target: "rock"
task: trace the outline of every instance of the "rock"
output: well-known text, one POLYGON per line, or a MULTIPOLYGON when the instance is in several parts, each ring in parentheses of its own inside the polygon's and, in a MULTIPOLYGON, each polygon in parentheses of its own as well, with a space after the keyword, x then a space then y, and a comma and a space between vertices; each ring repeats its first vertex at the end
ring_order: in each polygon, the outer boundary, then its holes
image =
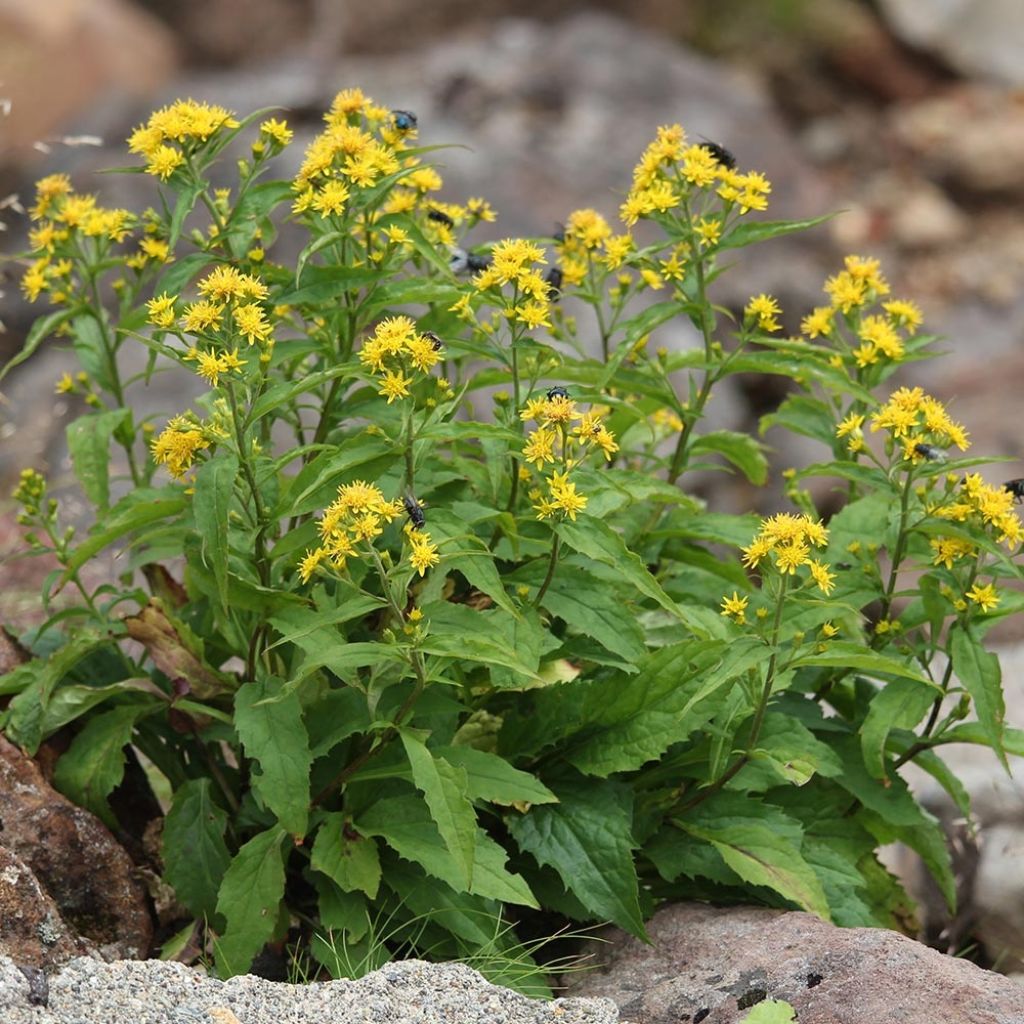
POLYGON ((58 907, 41 886, 28 866, 6 848, 0 845, 0 954, 14 958, 19 965, 40 968, 63 962, 89 952, 89 945, 74 934, 63 921, 58 907))
POLYGON ((57 906, 64 921, 80 935, 92 940, 109 957, 139 957, 147 955, 152 935, 152 923, 143 886, 138 882, 132 861, 102 823, 89 812, 75 806, 46 783, 37 765, 4 738, 0 738, 0 844, 25 864, 57 906))
POLYGON ((1024 987, 965 961, 949 957, 886 929, 837 928, 810 914, 749 907, 719 908, 685 902, 660 909, 648 925, 653 948, 612 929, 603 935, 611 943, 595 949, 600 971, 586 976, 571 987, 570 994, 613 998, 623 1017, 637 1024, 675 1024, 680 1021, 731 1024, 741 1020, 749 1007, 767 998, 786 1000, 797 1010, 799 1024, 1019 1024, 1024 1018, 1024 987))
POLYGON ((126 0, 48 0, 43 4, 28 0, 0 0, 0 65, 3 69, 2 95, 11 101, 10 114, 5 118, 0 163, 27 156, 34 142, 43 141, 84 115, 110 89, 131 97, 147 96, 167 80, 176 63, 171 35, 154 19, 126 0))
POLYGON ((1024 85, 1024 68, 1019 57, 1024 46, 1024 7, 1016 0, 986 0, 982 4, 971 0, 881 0, 878 6, 894 32, 906 43, 935 55, 966 76, 994 80, 1006 85, 1017 87, 1024 85))
POLYGON ((413 960, 389 964, 357 980, 291 985, 244 975, 225 982, 211 979, 180 964, 157 961, 104 963, 83 959, 75 960, 49 979, 47 1009, 30 1008, 28 982, 6 957, 0 957, 0 1009, 5 1024, 212 1024, 291 1024, 354 1024, 371 1020, 380 1024, 548 1024, 614 1024, 619 1018, 614 1003, 606 999, 571 998, 542 1003, 489 983, 479 973, 462 964, 430 964, 413 960))
POLYGON ((1016 170, 1024 159, 1024 108, 1018 96, 993 87, 972 84, 954 87, 936 96, 896 108, 889 119, 889 127, 895 139, 909 150, 918 166, 931 176, 978 194, 1010 192, 1020 195, 1024 184, 1016 170))

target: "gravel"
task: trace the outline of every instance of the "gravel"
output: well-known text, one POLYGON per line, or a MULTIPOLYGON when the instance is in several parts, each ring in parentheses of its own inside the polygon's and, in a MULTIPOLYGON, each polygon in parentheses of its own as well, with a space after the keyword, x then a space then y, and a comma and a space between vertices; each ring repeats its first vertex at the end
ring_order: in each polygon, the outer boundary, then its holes
POLYGON ((12 960, 0 956, 0 1020, 5 1024, 358 1024, 589 1024, 616 1024, 620 1017, 612 1000, 581 998, 538 1001, 489 983, 478 973, 462 964, 430 964, 417 960, 391 963, 359 980, 290 985, 246 975, 219 982, 178 963, 155 961, 119 961, 108 963, 86 958, 74 959, 48 980, 47 1006, 31 1004, 29 980, 12 960))

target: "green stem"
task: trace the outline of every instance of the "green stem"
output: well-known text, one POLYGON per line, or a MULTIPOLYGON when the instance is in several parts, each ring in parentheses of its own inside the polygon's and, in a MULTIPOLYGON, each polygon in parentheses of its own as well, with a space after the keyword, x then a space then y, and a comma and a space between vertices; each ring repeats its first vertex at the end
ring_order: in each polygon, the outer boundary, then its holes
POLYGON ((560 538, 558 534, 554 532, 553 540, 546 575, 538 592, 532 603, 535 608, 539 606, 551 583, 555 572, 560 548, 560 538))
POLYGON ((754 715, 745 749, 738 759, 731 764, 721 776, 676 809, 680 814, 697 806, 719 791, 748 763, 761 731, 772 692, 777 664, 777 648, 788 577, 783 575, 780 580, 780 585, 773 623, 771 644, 772 650, 767 667, 764 686, 754 715))
POLYGON ((906 530, 910 495, 913 476, 912 472, 908 471, 900 499, 900 514, 896 547, 893 552, 891 567, 883 598, 882 619, 888 619, 891 609, 900 567, 906 547, 907 534, 906 530))

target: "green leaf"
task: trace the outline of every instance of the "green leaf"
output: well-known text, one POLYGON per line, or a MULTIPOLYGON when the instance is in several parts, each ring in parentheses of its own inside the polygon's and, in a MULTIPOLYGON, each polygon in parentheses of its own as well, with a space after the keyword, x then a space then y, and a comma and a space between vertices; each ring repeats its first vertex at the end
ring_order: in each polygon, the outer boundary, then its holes
POLYGON ((194 252, 174 261, 163 273, 154 286, 153 294, 157 296, 162 294, 179 295, 187 283, 210 263, 214 262, 214 258, 207 252, 194 252))
POLYGON ((706 453, 713 453, 721 455, 740 470, 751 483, 760 486, 767 481, 768 465, 761 445, 753 438, 746 434, 724 430, 719 430, 695 438, 690 450, 694 456, 706 453))
POLYGON ((58 589, 66 584, 76 571, 102 549, 134 531, 159 521, 178 515, 186 507, 186 499, 181 489, 176 490, 147 488, 135 488, 113 506, 110 511, 93 526, 87 538, 72 551, 65 570, 60 579, 58 589))
POLYGON ((807 230, 825 222, 835 215, 830 213, 818 217, 795 221, 743 221, 720 238, 715 251, 744 247, 787 234, 807 230))
POLYGON ((203 464, 196 473, 194 486, 193 511, 196 527, 201 539, 203 560, 213 573, 222 610, 226 613, 228 609, 228 547, 229 515, 239 468, 238 459, 229 453, 221 453, 203 464))
POLYGON ((634 770, 662 755, 672 744, 682 742, 712 719, 736 679, 765 661, 768 649, 758 638, 743 638, 730 645, 722 641, 686 641, 655 651, 644 660, 637 675, 590 683, 583 698, 582 728, 579 739, 573 738, 563 744, 563 756, 583 773, 605 777, 615 772, 634 770))
POLYGON ((933 689, 933 693, 937 694, 942 691, 933 681, 922 675, 907 663, 892 657, 866 649, 863 645, 854 642, 833 640, 828 643, 824 651, 812 650, 798 656, 788 664, 792 668, 806 666, 835 667, 861 671, 872 675, 891 676, 912 680, 933 689))
POLYGON ((46 340, 63 324, 77 313, 75 309, 66 309, 57 311, 36 319, 31 327, 20 352, 0 368, 0 382, 6 376, 8 372, 31 357, 42 342, 46 340))
POLYGON ((741 1019, 740 1024, 797 1024, 796 1010, 787 1002, 782 1000, 769 999, 759 1003, 745 1016, 741 1019))
POLYGON ((148 710, 147 705, 135 704, 118 707, 92 718, 75 738, 68 749, 59 759, 54 774, 55 787, 75 803, 93 812, 116 833, 118 826, 107 802, 107 797, 120 783, 123 777, 125 761, 124 747, 130 743, 135 723, 140 716, 148 710))
POLYGON ((433 540, 439 544, 443 568, 459 570, 472 585, 493 599, 496 605, 513 615, 518 615, 515 605, 508 597, 494 563, 494 557, 484 543, 474 535, 467 532, 463 523, 445 510, 428 510, 428 529, 433 540))
POLYGON ((166 881, 173 887, 178 898, 197 919, 211 918, 216 910, 218 892, 231 859, 224 838, 228 822, 227 813, 212 800, 210 778, 188 780, 176 790, 171 807, 164 821, 162 837, 166 881))
POLYGON ((373 839, 363 837, 354 832, 348 836, 345 815, 340 813, 326 814, 313 843, 311 858, 311 867, 327 875, 345 892, 362 891, 372 899, 376 898, 382 875, 377 846, 373 839))
POLYGON ((831 411, 824 401, 809 396, 792 394, 785 398, 776 411, 761 417, 758 429, 762 435, 771 427, 781 427, 796 433, 819 441, 831 448, 835 438, 835 421, 831 411))
POLYGON ((594 639, 608 650, 618 655, 628 662, 637 662, 645 653, 644 633, 636 618, 615 588, 585 569, 563 566, 557 569, 542 604, 572 628, 594 639))
POLYGON ((501 756, 467 746, 445 746, 436 748, 435 753, 451 764, 464 769, 467 777, 467 790, 471 799, 482 800, 501 805, 511 805, 521 803, 539 804, 558 801, 553 792, 531 774, 517 769, 501 756))
POLYGON ((226 931, 215 943, 216 962, 219 976, 224 979, 247 972, 255 957, 274 933, 278 918, 278 907, 284 895, 285 881, 283 846, 288 834, 281 828, 275 827, 259 834, 242 846, 229 865, 219 890, 216 909, 227 921, 226 931))
POLYGON ((700 807, 701 813, 698 820, 672 819, 676 826, 696 838, 711 843, 728 866, 745 881, 754 885, 766 886, 804 909, 830 921, 829 907, 820 881, 811 866, 803 859, 798 845, 755 818, 743 821, 729 815, 720 821, 715 820, 712 800, 700 807))
POLYGON ((1010 772, 1003 740, 1005 713, 1005 705, 1001 682, 1001 669, 998 657, 985 649, 980 638, 972 626, 955 623, 951 628, 950 654, 955 674, 972 698, 975 710, 990 747, 997 755, 1006 770, 1010 772))
POLYGON ((804 725, 790 714, 772 711, 766 714, 755 748, 751 753, 752 763, 741 770, 735 780, 735 789, 750 788, 748 771, 765 768, 769 769, 767 789, 783 780, 802 786, 816 774, 833 777, 842 771, 842 763, 829 746, 820 740, 804 725))
POLYGON ((632 837, 633 795, 627 786, 612 782, 595 783, 591 780, 577 779, 551 785, 560 803, 535 806, 525 815, 508 815, 506 824, 520 848, 534 857, 539 864, 554 868, 564 884, 596 918, 611 921, 635 936, 647 941, 639 901, 638 883, 632 855, 636 844, 632 837))
POLYGON ((665 322, 680 314, 682 310, 679 301, 671 300, 653 304, 635 316, 623 322, 619 327, 625 331, 624 337, 608 360, 602 374, 594 384, 595 391, 604 391, 615 376, 625 358, 630 354, 638 340, 665 322))
POLYGON ((896 679, 889 682, 872 698, 867 714, 860 730, 862 750, 865 764, 872 775, 879 779, 887 778, 885 752, 886 744, 891 730, 911 729, 918 724, 936 699, 941 699, 941 695, 913 680, 896 679))
POLYGON ((638 555, 629 551, 621 537, 603 521, 581 514, 575 522, 567 520, 557 524, 554 528, 563 541, 574 550, 603 564, 610 566, 620 573, 623 580, 654 601, 671 614, 679 618, 680 612, 677 606, 643 564, 638 555))
MULTIPOLYGON (((401 856, 420 865, 428 874, 443 881, 457 892, 461 885, 461 871, 442 839, 430 812, 421 797, 409 795, 382 799, 376 802, 354 822, 354 827, 363 835, 380 837, 401 856)), ((512 874, 505 868, 507 852, 478 827, 476 831, 471 894, 532 907, 538 906, 529 888, 520 876, 512 874)))
POLYGON ((422 792, 435 824, 459 871, 460 890, 470 891, 472 886, 475 845, 476 813, 468 795, 467 773, 464 768, 454 766, 442 757, 436 756, 427 748, 420 732, 407 728, 399 728, 400 736, 411 767, 414 784, 422 792))
POLYGON ((309 770, 312 760, 298 696, 294 692, 281 697, 282 681, 271 677, 247 683, 235 695, 235 725, 247 756, 258 762, 260 771, 252 773, 252 783, 258 795, 276 816, 282 828, 298 839, 304 836, 307 828, 310 799, 309 770), (265 699, 278 698, 271 703, 260 703, 265 699))
POLYGON ((67 426, 66 436, 73 469, 85 495, 96 507, 98 513, 105 512, 109 506, 109 454, 111 435, 131 415, 125 408, 92 415, 82 416, 67 426))

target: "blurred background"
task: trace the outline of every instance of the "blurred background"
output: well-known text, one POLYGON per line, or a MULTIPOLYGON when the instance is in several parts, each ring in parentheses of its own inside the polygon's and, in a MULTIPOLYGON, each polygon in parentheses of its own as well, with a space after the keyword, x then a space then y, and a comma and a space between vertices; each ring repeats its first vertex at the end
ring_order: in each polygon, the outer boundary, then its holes
MULTIPOLYGON (((142 176, 102 177, 97 169, 127 163, 124 140, 153 108, 189 96, 243 112, 280 105, 297 138, 279 164, 280 176, 292 175, 335 92, 356 84, 381 104, 417 112, 422 143, 460 143, 440 153, 447 200, 484 195, 500 213, 491 238, 548 233, 575 208, 591 206, 613 220, 634 162, 658 125, 675 122, 732 150, 742 168, 763 170, 775 186, 768 216, 800 218, 843 211, 813 231, 767 243, 749 254, 741 271, 718 279, 715 301, 736 309, 761 290, 778 297, 790 332, 821 298, 821 285, 848 252, 881 258, 895 295, 915 300, 924 310, 926 329, 944 336, 948 355, 903 377, 940 397, 972 434, 974 450, 1015 460, 984 470, 991 483, 1024 475, 1024 438, 1019 417, 1024 380, 1024 2, 1013 0, 465 0, 345 2, 341 0, 0 0, 0 246, 8 255, 22 248, 33 180, 57 170, 70 173, 77 190, 99 192, 107 203, 142 208, 153 201, 153 181, 142 176)), ((961 871, 970 898, 953 926, 936 911, 928 926, 951 946, 978 938, 991 964, 1024 969, 1024 895, 1017 856, 1024 852, 1024 790, 974 759, 957 770, 977 772, 989 841, 961 871)), ((69 358, 51 346, 0 383, 0 496, 6 496, 26 464, 58 477, 65 472, 64 428, 80 410, 53 389, 69 358)), ((0 604, 7 622, 38 613, 38 584, 46 568, 11 558, 20 544, 11 509, 0 500, 0 604)), ((757 417, 783 397, 774 379, 751 378, 715 397, 714 425, 756 431, 757 417)), ((34 317, 45 311, 22 301, 17 263, 0 263, 0 363, 17 352, 34 317)), ((713 509, 749 508, 759 497, 723 474, 694 483, 713 509)), ((1003 659, 1012 720, 1024 725, 1023 647, 1003 659)), ((180 383, 161 384, 145 401, 149 410, 180 411, 180 383)), ((807 461, 792 443, 775 454, 778 468, 807 461)), ((1019 622, 1000 625, 1003 642, 1024 640, 1019 622)), ((683 328, 660 343, 689 343, 683 328)))

